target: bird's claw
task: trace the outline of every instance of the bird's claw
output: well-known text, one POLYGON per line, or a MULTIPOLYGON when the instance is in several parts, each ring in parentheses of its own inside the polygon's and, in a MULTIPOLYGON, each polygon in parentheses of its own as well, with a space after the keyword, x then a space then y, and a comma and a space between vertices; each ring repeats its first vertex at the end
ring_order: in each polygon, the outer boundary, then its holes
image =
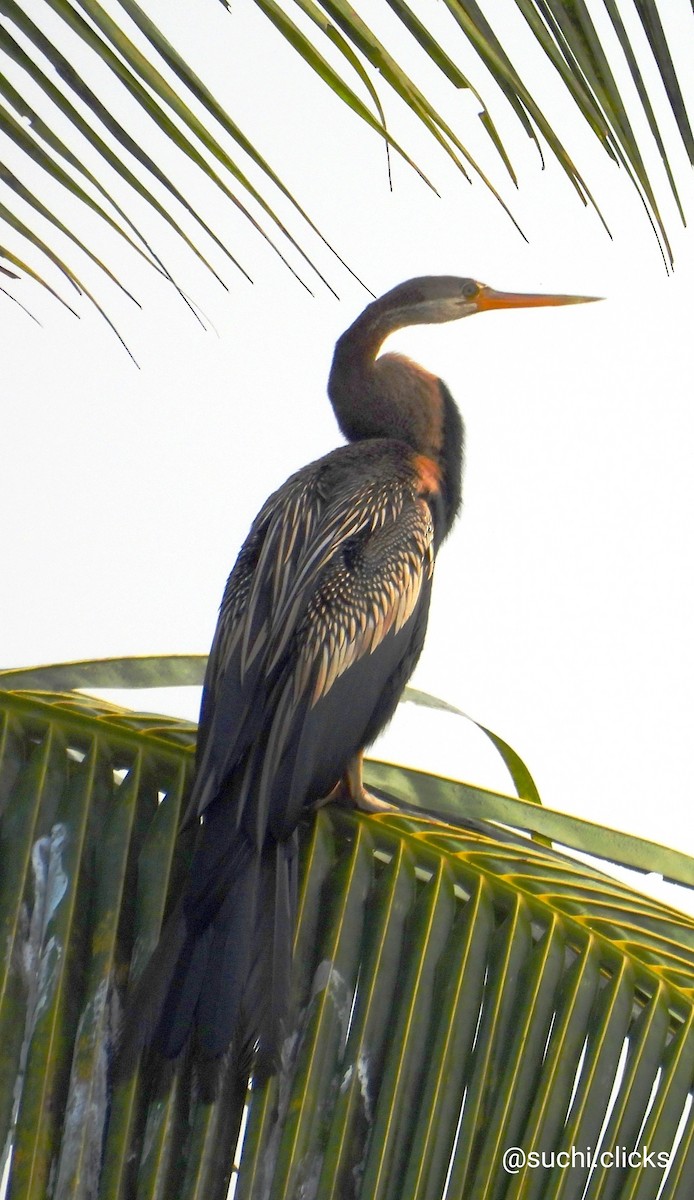
POLYGON ((350 788, 348 781, 342 778, 327 795, 315 802, 313 808, 317 810, 331 804, 351 811, 355 809, 359 811, 371 813, 395 811, 395 806, 376 796, 362 786, 356 793, 350 788))

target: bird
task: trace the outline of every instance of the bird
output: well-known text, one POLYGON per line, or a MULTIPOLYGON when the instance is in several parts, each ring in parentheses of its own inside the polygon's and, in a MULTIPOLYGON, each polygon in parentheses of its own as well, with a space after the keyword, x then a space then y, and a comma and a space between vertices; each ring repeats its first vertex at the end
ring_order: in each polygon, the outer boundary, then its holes
POLYGON ((268 498, 253 522, 226 584, 203 685, 194 777, 186 822, 196 830, 191 865, 157 946, 127 1003, 116 1059, 119 1077, 130 1074, 144 1049, 151 1048, 160 1059, 178 1060, 187 1049, 195 1062, 202 1099, 215 1099, 221 1065, 232 1058, 237 1075, 261 1083, 277 1070, 287 1030, 292 941, 297 901, 297 823, 312 808, 331 801, 373 811, 384 804, 364 788, 362 754, 391 719, 424 644, 435 559, 461 508, 464 425, 451 393, 439 377, 399 353, 380 353, 387 336, 404 327, 455 321, 487 310, 583 303, 595 297, 502 292, 467 277, 425 276, 399 284, 368 305, 336 343, 327 393, 345 443, 296 472, 268 498))

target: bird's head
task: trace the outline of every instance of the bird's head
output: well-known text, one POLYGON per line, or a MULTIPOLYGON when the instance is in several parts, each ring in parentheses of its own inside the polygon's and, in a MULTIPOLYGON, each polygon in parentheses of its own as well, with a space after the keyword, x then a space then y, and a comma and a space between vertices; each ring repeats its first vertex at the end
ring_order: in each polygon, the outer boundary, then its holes
POLYGON ((418 324, 429 324, 453 321, 476 313, 495 309, 552 306, 589 302, 599 298, 595 297, 556 294, 516 293, 496 290, 474 279, 451 276, 426 276, 409 280, 396 286, 368 307, 374 318, 387 321, 391 329, 418 324))

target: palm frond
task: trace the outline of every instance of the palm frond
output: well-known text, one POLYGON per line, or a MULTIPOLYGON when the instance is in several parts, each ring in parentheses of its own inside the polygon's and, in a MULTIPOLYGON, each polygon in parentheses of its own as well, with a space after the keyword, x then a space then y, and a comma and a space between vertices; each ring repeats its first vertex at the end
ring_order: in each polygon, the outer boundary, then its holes
MULTIPOLYGON (((117 19, 96 0, 2 0, 0 34, 0 135, 14 165, 4 170, 1 217, 9 264, 30 263, 25 274, 36 280, 48 270, 49 287, 57 286, 56 267, 103 311, 103 304, 79 283, 85 254, 127 291, 126 260, 114 271, 91 239, 79 247, 84 206, 170 280, 171 276, 156 245, 165 223, 221 281, 223 270, 212 261, 220 255, 246 273, 237 253, 217 231, 192 191, 195 178, 208 180, 275 250, 303 283, 305 271, 333 287, 306 247, 319 232, 291 188, 158 27, 153 11, 130 0, 119 0, 117 19), (136 201, 144 201, 155 217, 152 233, 143 233, 135 219, 136 201), (54 223, 53 233, 44 236, 39 213, 54 223)), ((664 182, 682 214, 673 165, 674 127, 690 160, 694 162, 694 139, 668 38, 668 7, 650 0, 633 4, 649 49, 630 30, 613 0, 603 0, 602 20, 593 19, 584 2, 566 5, 560 0, 516 0, 532 41, 540 47, 547 61, 547 80, 559 79, 603 150, 627 171, 640 194, 668 262, 672 258, 658 196, 664 182), (654 66, 661 81, 662 97, 652 97, 644 80, 654 66), (656 180, 648 163, 651 138, 665 178, 656 180), (638 131, 641 115, 648 133, 638 131)), ((422 175, 422 168, 392 134, 403 107, 415 116, 436 145, 466 173, 476 174, 514 220, 500 184, 482 170, 467 146, 474 129, 459 117, 451 119, 352 7, 341 0, 255 0, 261 12, 306 64, 372 131, 422 175)), ((514 135, 502 138, 494 115, 508 105, 522 132, 558 161, 583 203, 594 203, 589 186, 538 97, 543 92, 525 78, 508 43, 510 35, 493 8, 484 9, 473 0, 448 0, 439 38, 404 0, 384 0, 423 64, 433 64, 453 99, 464 88, 480 101, 479 119, 506 175, 516 183, 514 135), (459 64, 469 60, 471 48, 478 61, 475 81, 459 64)), ((227 14, 208 11, 199 3, 199 21, 209 21, 210 37, 225 37, 227 14)), ((17 295, 21 282, 13 280, 3 289, 17 295)), ((258 91, 264 86, 259 58, 258 91)))
POLYGON ((323 810, 302 829, 302 889, 296 938, 292 1016, 279 1077, 245 1096, 229 1071, 216 1105, 199 1105, 185 1069, 152 1094, 146 1068, 114 1094, 106 1133, 108 1059, 126 976, 136 977, 157 939, 165 908, 175 892, 190 848, 176 835, 192 763, 195 728, 72 694, 4 692, 0 699, 0 918, 4 956, 0 976, 0 1140, 12 1149, 10 1200, 43 1199, 50 1176, 57 1200, 78 1196, 226 1197, 244 1100, 250 1105, 235 1196, 248 1200, 266 1195, 388 1198, 493 1197, 568 1195, 685 1199, 691 1192, 694 1115, 688 1100, 694 1074, 694 921, 583 865, 513 833, 514 819, 470 821, 470 828, 406 812, 367 817, 323 810), (555 1164, 511 1173, 504 1168, 503 1153, 513 1145, 555 1164), (639 1161, 643 1149, 664 1157, 647 1169, 639 1161), (568 1171, 562 1168, 573 1148, 581 1153, 568 1171))

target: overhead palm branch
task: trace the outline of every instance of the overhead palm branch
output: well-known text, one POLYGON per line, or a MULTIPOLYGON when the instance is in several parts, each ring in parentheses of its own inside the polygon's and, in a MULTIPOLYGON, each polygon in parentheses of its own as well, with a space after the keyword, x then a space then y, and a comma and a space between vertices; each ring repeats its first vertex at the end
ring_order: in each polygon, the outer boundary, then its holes
MULTIPOLYGON (((520 795, 504 796, 384 764, 369 764, 369 783, 401 801, 400 812, 369 817, 324 809, 304 825, 291 1018, 279 1075, 263 1088, 241 1093, 231 1071, 215 1105, 198 1104, 185 1068, 153 1088, 147 1064, 108 1100, 108 1066, 125 978, 136 978, 157 938, 165 910, 177 893, 188 848, 177 834, 192 766, 195 726, 170 718, 134 713, 74 691, 31 691, 62 679, 62 686, 195 681, 201 661, 83 664, 0 675, 0 790, 0 1141, 9 1160, 8 1200, 136 1197, 224 1199, 233 1177, 236 1200, 306 1196, 359 1200, 540 1197, 689 1200, 694 1182, 694 921, 549 845, 547 832, 566 846, 593 849, 594 827, 534 804, 520 761, 500 743, 520 795), (242 1116, 245 1122, 239 1163, 233 1163, 242 1116), (534 1161, 503 1158, 514 1147, 534 1161)), ((604 830, 600 853, 694 886, 694 863, 682 854, 623 835, 608 845, 604 830)))
MULTIPOLYGON (((186 295, 170 274, 160 245, 166 224, 226 287, 229 270, 245 273, 243 250, 222 234, 193 187, 195 175, 222 193, 258 236, 266 239, 307 287, 322 274, 307 249, 322 235, 285 181, 156 24, 156 6, 120 0, 108 10, 96 0, 0 0, 0 291, 23 306, 31 303, 27 278, 47 288, 71 308, 85 296, 105 312, 100 292, 91 294, 83 280, 85 262, 96 264, 111 282, 129 294, 128 257, 101 250, 99 222, 186 295), (86 209, 98 219, 91 234, 83 233, 86 209), (142 223, 143 202, 155 218, 142 223)), ((469 92, 480 105, 450 119, 355 10, 341 0, 255 0, 260 11, 326 85, 393 151, 422 173, 392 132, 404 105, 467 179, 477 179, 514 220, 507 192, 518 182, 513 164, 517 135, 500 136, 495 115, 510 107, 520 132, 533 140, 540 156, 553 155, 583 203, 599 204, 542 104, 535 85, 519 67, 509 46, 511 31, 493 5, 480 6, 475 0, 445 0, 444 38, 440 41, 404 0, 379 0, 398 20, 422 63, 434 64, 452 95, 469 92), (485 174, 468 148, 479 120, 497 154, 498 168, 485 174), (459 64, 470 61, 470 47, 478 58, 469 71, 459 64)), ((561 82, 605 153, 621 166, 637 188, 668 263, 673 261, 657 195, 669 190, 683 219, 671 158, 677 130, 690 162, 694 162, 694 140, 668 42, 668 3, 635 0, 627 22, 615 0, 604 0, 596 21, 583 0, 516 0, 529 39, 541 47, 548 77, 561 82), (655 67, 662 85, 654 97, 645 80, 655 67), (653 147, 660 164, 655 173, 646 165, 653 147)), ((198 0, 189 0, 213 39, 234 36, 231 18, 198 0)), ((258 97, 269 89, 258 54, 258 97)))

